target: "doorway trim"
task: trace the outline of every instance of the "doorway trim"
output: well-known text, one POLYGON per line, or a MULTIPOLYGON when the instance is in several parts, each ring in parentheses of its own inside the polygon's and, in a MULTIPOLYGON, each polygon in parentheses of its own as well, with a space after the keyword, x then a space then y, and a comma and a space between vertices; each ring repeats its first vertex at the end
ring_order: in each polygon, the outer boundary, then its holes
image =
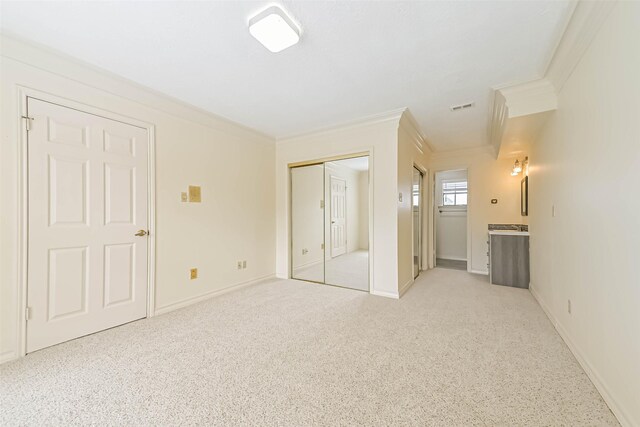
POLYGON ((17 358, 26 356, 27 308, 28 270, 28 156, 27 148, 28 144, 28 134, 25 122, 28 112, 27 106, 29 98, 36 99, 134 126, 147 130, 148 158, 147 177, 148 193, 147 200, 148 206, 147 221, 149 233, 147 240, 148 257, 147 272, 147 309, 146 318, 153 317, 155 313, 155 271, 156 261, 155 256, 156 238, 155 227, 156 205, 155 140, 155 128, 153 124, 109 111, 60 96, 24 86, 17 86, 20 117, 17 117, 19 133, 18 144, 18 212, 17 265, 18 280, 17 311, 17 358))
MULTIPOLYGON (((292 177, 291 170, 298 167, 322 164, 333 161, 349 159, 368 156, 369 160, 368 177, 368 238, 368 293, 375 294, 373 281, 374 279, 373 271, 374 261, 373 246, 374 238, 373 234, 374 224, 373 197, 373 164, 374 154, 373 148, 367 151, 362 151, 318 158, 314 160, 309 160, 287 163, 287 197, 288 201, 287 206, 287 228, 288 232, 287 253, 288 266, 287 271, 287 279, 300 280, 293 278, 293 245, 292 222, 292 177)), ((321 283, 324 285, 345 288, 340 286, 331 284, 321 283)), ((308 281, 311 283, 320 283, 318 282, 308 281)), ((325 252, 327 246, 325 241, 325 252)), ((323 234, 326 235, 323 230, 323 234)))
POLYGON ((441 172, 460 170, 465 170, 467 173, 467 222, 466 220, 467 234, 466 250, 467 254, 467 272, 472 273, 485 274, 472 270, 472 230, 471 226, 472 210, 472 206, 470 203, 470 197, 472 193, 472 183, 470 177, 470 164, 462 164, 460 165, 452 165, 451 167, 435 169, 432 172, 431 180, 432 180, 430 193, 431 205, 430 209, 431 213, 431 218, 429 224, 432 231, 430 238, 430 245, 429 268, 436 268, 436 236, 437 232, 436 227, 437 208, 438 206, 436 198, 436 175, 441 172))
MULTIPOLYGON (((413 169, 419 172, 420 176, 419 201, 419 215, 418 222, 420 226, 419 233, 419 242, 418 249, 419 247, 418 262, 418 274, 414 277, 414 281, 418 278, 421 272, 425 270, 425 254, 428 250, 428 246, 425 237, 426 222, 425 217, 425 190, 426 186, 425 181, 427 178, 427 171, 421 166, 415 163, 413 165, 413 169)), ((416 234, 415 231, 413 217, 413 199, 411 204, 412 210, 412 260, 417 256, 413 252, 415 245, 414 239, 416 234)))

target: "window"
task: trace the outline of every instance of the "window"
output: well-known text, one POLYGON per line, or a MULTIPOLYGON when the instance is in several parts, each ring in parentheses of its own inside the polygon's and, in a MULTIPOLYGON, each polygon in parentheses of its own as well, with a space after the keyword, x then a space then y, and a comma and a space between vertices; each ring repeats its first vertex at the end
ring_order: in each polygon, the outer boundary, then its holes
POLYGON ((418 184, 414 184, 412 190, 412 195, 413 207, 417 207, 419 206, 420 196, 420 185, 418 184))
POLYGON ((445 206, 467 206, 467 181, 444 181, 442 185, 442 192, 443 196, 442 205, 445 206))

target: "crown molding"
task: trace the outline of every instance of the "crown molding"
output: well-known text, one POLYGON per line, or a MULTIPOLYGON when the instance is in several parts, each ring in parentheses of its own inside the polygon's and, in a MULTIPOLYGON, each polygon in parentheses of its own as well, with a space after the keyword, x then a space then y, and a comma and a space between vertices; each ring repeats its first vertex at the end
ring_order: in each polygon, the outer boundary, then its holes
POLYGON ((504 100, 509 119, 557 109, 557 97, 555 87, 546 79, 540 79, 514 86, 503 88, 498 91, 504 100))
POLYGON ((434 151, 434 149, 424 135, 418 123, 408 107, 406 108, 401 116, 399 126, 409 133, 413 137, 415 147, 422 153, 426 153, 429 157, 434 151))
POLYGON ((505 129, 508 116, 508 109, 506 99, 500 90, 495 90, 491 115, 489 121, 489 145, 497 157, 500 147, 505 129))
POLYGON ((403 113, 408 109, 402 108, 367 116, 328 127, 320 128, 306 132, 294 134, 276 139, 276 144, 280 144, 289 142, 293 140, 301 139, 344 131, 353 130, 387 122, 395 122, 398 127, 403 113))
POLYGON ((96 89, 101 91, 192 122, 241 138, 260 143, 273 144, 276 138, 259 131, 185 102, 105 70, 53 49, 28 41, 4 32, 0 32, 0 56, 96 89))
POLYGON ((509 135, 510 143, 519 139, 528 141, 540 126, 540 113, 552 111, 557 109, 557 97, 555 87, 546 79, 539 79, 530 82, 495 90, 493 106, 489 126, 489 141, 496 157, 500 155, 501 149, 505 143, 505 136, 509 135))
POLYGON ((602 25, 616 5, 617 1, 578 1, 564 33, 546 70, 545 76, 553 85, 558 93, 561 90, 602 25))
POLYGON ((511 143, 518 139, 527 144, 548 114, 543 114, 557 109, 557 96, 616 3, 615 1, 578 1, 546 70, 544 78, 507 87, 494 87, 494 96, 488 129, 489 142, 497 159, 501 152, 506 133, 511 143))

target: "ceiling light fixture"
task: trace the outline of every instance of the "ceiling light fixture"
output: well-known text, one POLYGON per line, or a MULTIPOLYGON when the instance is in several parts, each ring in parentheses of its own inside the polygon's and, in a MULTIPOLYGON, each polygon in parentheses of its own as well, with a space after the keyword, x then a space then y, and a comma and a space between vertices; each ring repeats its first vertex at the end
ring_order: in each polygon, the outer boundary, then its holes
POLYGON ((276 53, 296 44, 300 39, 300 29, 283 9, 277 6, 272 6, 253 16, 249 21, 249 32, 255 38, 271 52, 276 53))

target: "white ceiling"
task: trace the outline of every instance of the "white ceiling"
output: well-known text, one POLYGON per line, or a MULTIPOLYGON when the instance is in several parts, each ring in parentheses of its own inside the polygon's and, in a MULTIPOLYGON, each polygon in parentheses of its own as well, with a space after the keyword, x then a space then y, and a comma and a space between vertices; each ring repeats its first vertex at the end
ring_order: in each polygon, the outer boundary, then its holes
POLYGON ((249 1, 89 2, 1 2, 1 29, 9 34, 42 44, 209 111, 278 138, 293 135, 408 106, 430 142, 438 151, 486 144, 492 87, 541 78, 574 6, 570 1, 456 1, 430 2, 413 1, 373 2, 337 1, 285 1, 281 3, 303 27, 302 42, 278 54, 270 53, 248 34, 247 19, 270 3, 249 1), (451 105, 475 101, 475 108, 454 113, 448 109, 451 105))

